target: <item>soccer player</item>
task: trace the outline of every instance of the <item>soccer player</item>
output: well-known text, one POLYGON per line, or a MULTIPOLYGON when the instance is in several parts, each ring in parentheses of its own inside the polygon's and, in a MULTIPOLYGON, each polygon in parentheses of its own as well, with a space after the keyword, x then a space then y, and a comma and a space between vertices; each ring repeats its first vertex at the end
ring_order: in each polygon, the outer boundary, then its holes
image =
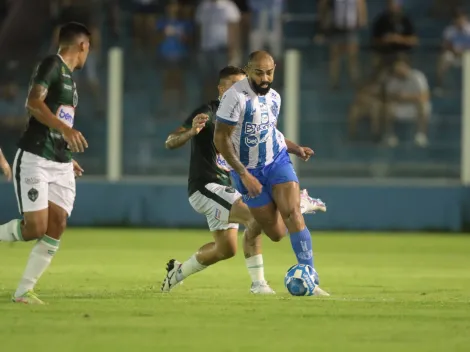
MULTIPOLYGON (((222 97, 217 114, 214 137, 215 146, 230 166, 235 185, 257 222, 271 239, 281 239, 285 234, 285 227, 289 232, 292 247, 300 264, 307 264, 313 267, 313 256, 311 236, 300 210, 300 201, 299 182, 289 157, 288 152, 295 155, 306 161, 314 154, 310 148, 300 146, 284 138, 283 134, 276 128, 281 104, 281 96, 270 87, 274 78, 275 64, 271 55, 263 50, 250 54, 247 69, 247 78, 235 83, 222 97)), ((329 295, 318 287, 315 294, 320 295, 329 295)))
POLYGON ((23 220, 16 219, 0 226, 0 241, 7 242, 38 240, 32 250, 22 278, 12 298, 13 302, 29 304, 44 304, 33 291, 38 280, 48 267, 59 246, 61 236, 65 230, 67 218, 71 214, 75 197, 75 176, 81 176, 83 170, 72 158, 72 152, 82 152, 88 147, 87 142, 81 133, 73 128, 75 109, 78 103, 77 89, 72 77, 72 72, 83 67, 86 61, 90 45, 90 33, 86 27, 78 23, 68 23, 60 29, 58 54, 46 57, 37 67, 32 76, 26 105, 30 118, 27 128, 19 142, 19 148, 13 164, 14 185, 20 212, 23 216, 23 220))
POLYGON ((0 150, 0 168, 4 174, 7 180, 10 181, 11 179, 12 174, 11 169, 9 164, 5 158, 1 149, 0 150))
MULTIPOLYGON (((247 268, 252 280, 251 292, 258 294, 270 294, 275 292, 267 285, 264 275, 263 259, 261 252, 261 230, 254 220, 247 206, 243 203, 241 194, 231 187, 231 182, 226 162, 217 151, 213 143, 215 115, 219 105, 219 100, 214 100, 195 110, 187 119, 182 126, 168 136, 166 143, 166 149, 180 148, 191 139, 191 154, 189 180, 188 184, 189 202, 196 211, 206 215, 210 230, 213 232, 214 242, 205 245, 187 261, 182 264, 173 259, 167 264, 167 273, 162 286, 162 291, 167 292, 186 277, 220 261, 233 257, 237 249, 237 241, 238 223, 242 223, 246 227, 243 244, 247 268)), ((221 70, 219 74, 219 97, 236 82, 246 78, 245 72, 241 68, 229 66, 221 70)), ((317 210, 326 211, 325 205, 320 201, 311 199, 305 191, 302 195, 302 204, 304 212, 313 212, 317 210)))

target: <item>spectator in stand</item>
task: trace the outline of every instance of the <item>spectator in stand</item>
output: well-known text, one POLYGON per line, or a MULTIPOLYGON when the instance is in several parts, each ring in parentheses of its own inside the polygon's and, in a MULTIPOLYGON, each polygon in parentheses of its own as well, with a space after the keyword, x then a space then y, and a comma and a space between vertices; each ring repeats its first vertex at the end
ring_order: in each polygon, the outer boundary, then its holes
POLYGON ((133 30, 134 50, 138 57, 142 59, 147 56, 151 58, 151 55, 144 55, 149 54, 148 50, 154 47, 154 41, 155 25, 158 14, 163 12, 162 0, 132 0, 133 6, 133 30))
POLYGON ((183 70, 186 64, 189 49, 188 42, 192 34, 192 25, 186 20, 181 19, 181 8, 178 2, 170 2, 166 7, 166 15, 157 22, 157 31, 159 42, 158 52, 160 61, 164 67, 163 76, 163 99, 159 104, 166 111, 161 115, 166 115, 170 113, 168 110, 172 107, 180 108, 184 107, 185 97, 185 88, 183 76, 183 70))
POLYGON ((434 0, 431 7, 430 12, 431 16, 438 19, 451 19, 456 12, 463 4, 463 0, 434 0))
POLYGON ((459 11, 454 18, 454 23, 446 28, 444 32, 443 52, 439 59, 437 71, 437 86, 434 92, 437 95, 442 95, 444 79, 446 72, 452 67, 461 67, 462 61, 462 55, 466 50, 470 50, 470 23, 465 13, 459 11))
POLYGON ((284 0, 247 0, 251 11, 251 25, 249 39, 249 51, 252 52, 265 49, 269 49, 270 52, 279 62, 282 58, 282 25, 283 25, 281 16, 282 14, 284 0))
POLYGON ((416 35, 414 26, 410 18, 402 11, 402 4, 403 0, 388 0, 388 9, 383 13, 374 21, 372 30, 373 44, 373 48, 375 52, 374 65, 377 68, 388 68, 394 61, 398 57, 402 57, 409 54, 412 49, 418 44, 418 39, 416 35))
POLYGON ((318 3, 318 11, 320 19, 320 27, 327 33, 330 46, 330 83, 333 89, 339 89, 340 83, 340 78, 341 60, 347 54, 350 78, 353 83, 357 83, 359 76, 358 54, 359 50, 359 45, 358 30, 366 26, 368 20, 366 0, 320 0, 318 3))
POLYGON ((237 6, 241 14, 240 29, 240 45, 241 51, 245 53, 245 52, 249 50, 248 43, 249 45, 249 36, 251 28, 251 17, 250 8, 248 4, 248 0, 234 0, 234 2, 237 6))
POLYGON ((198 48, 201 79, 203 83, 203 100, 209 100, 214 98, 217 93, 214 88, 217 84, 219 70, 228 65, 239 66, 241 62, 240 51, 240 25, 241 15, 239 10, 235 4, 230 0, 204 0, 197 6, 195 17, 195 21, 199 28, 199 39, 198 48))
POLYGON ((422 148, 428 146, 427 130, 431 107, 428 81, 423 73, 416 69, 411 68, 406 59, 400 57, 393 65, 392 76, 387 80, 385 92, 386 96, 385 100, 386 104, 386 124, 387 142, 390 147, 395 147, 399 142, 394 132, 394 126, 395 120, 407 122, 415 120, 417 123, 417 132, 415 136, 415 143, 422 148))
POLYGON ((356 140, 357 136, 357 126, 360 119, 370 119, 370 131, 373 142, 379 142, 381 137, 381 114, 383 111, 383 88, 384 75, 382 72, 381 77, 372 76, 358 88, 354 100, 350 107, 348 119, 349 121, 349 135, 351 140, 356 140))

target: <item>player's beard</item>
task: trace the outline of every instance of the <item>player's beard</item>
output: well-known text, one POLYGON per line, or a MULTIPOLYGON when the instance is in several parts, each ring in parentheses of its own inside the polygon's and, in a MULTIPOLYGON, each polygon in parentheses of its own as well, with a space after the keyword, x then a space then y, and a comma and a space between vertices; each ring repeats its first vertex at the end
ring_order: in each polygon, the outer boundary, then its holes
POLYGON ((260 85, 256 84, 256 82, 255 81, 250 79, 250 82, 252 87, 255 92, 256 93, 262 95, 266 95, 269 91, 271 87, 272 83, 273 82, 262 81, 260 85), (267 85, 266 87, 262 87, 262 85, 267 85))

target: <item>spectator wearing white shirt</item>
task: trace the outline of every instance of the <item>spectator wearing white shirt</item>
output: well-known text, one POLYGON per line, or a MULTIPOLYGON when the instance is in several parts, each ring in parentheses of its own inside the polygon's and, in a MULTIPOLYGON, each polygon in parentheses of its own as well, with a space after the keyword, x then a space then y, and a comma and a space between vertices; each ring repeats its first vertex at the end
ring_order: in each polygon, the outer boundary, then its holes
POLYGON ((239 10, 235 4, 230 0, 203 0, 198 6, 196 10, 195 21, 199 28, 199 57, 200 71, 204 85, 204 94, 203 98, 206 100, 212 99, 216 93, 213 88, 216 84, 218 78, 217 74, 219 70, 228 65, 238 66, 240 59, 240 25, 241 15, 239 10))
POLYGON ((464 13, 460 12, 454 17, 454 24, 446 28, 444 32, 443 52, 438 62, 437 75, 437 85, 435 93, 439 95, 442 91, 444 80, 444 76, 451 67, 461 67, 462 55, 465 50, 470 50, 470 23, 467 17, 464 13))
POLYGON ((387 142, 392 148, 398 144, 398 139, 394 132, 394 124, 395 120, 404 121, 417 121, 417 132, 415 136, 415 143, 422 148, 428 146, 427 129, 431 108, 428 82, 425 76, 421 71, 411 68, 405 59, 399 59, 394 63, 392 76, 388 80, 385 87, 386 101, 386 122, 387 142))
POLYGON ((249 40, 250 46, 250 52, 253 52, 265 49, 269 49, 273 56, 280 60, 282 51, 282 18, 281 18, 284 0, 249 0, 248 2, 251 12, 251 31, 249 40))

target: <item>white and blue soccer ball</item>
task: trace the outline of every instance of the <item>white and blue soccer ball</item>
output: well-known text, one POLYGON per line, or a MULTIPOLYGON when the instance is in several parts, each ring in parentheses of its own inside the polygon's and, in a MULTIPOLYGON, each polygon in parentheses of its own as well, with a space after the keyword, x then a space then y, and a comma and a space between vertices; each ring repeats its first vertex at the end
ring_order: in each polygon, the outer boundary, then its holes
POLYGON ((315 287, 319 284, 319 280, 318 275, 314 268, 308 265, 304 264, 296 264, 289 268, 285 276, 284 282, 287 289, 290 294, 294 296, 310 296, 314 294, 315 287))

